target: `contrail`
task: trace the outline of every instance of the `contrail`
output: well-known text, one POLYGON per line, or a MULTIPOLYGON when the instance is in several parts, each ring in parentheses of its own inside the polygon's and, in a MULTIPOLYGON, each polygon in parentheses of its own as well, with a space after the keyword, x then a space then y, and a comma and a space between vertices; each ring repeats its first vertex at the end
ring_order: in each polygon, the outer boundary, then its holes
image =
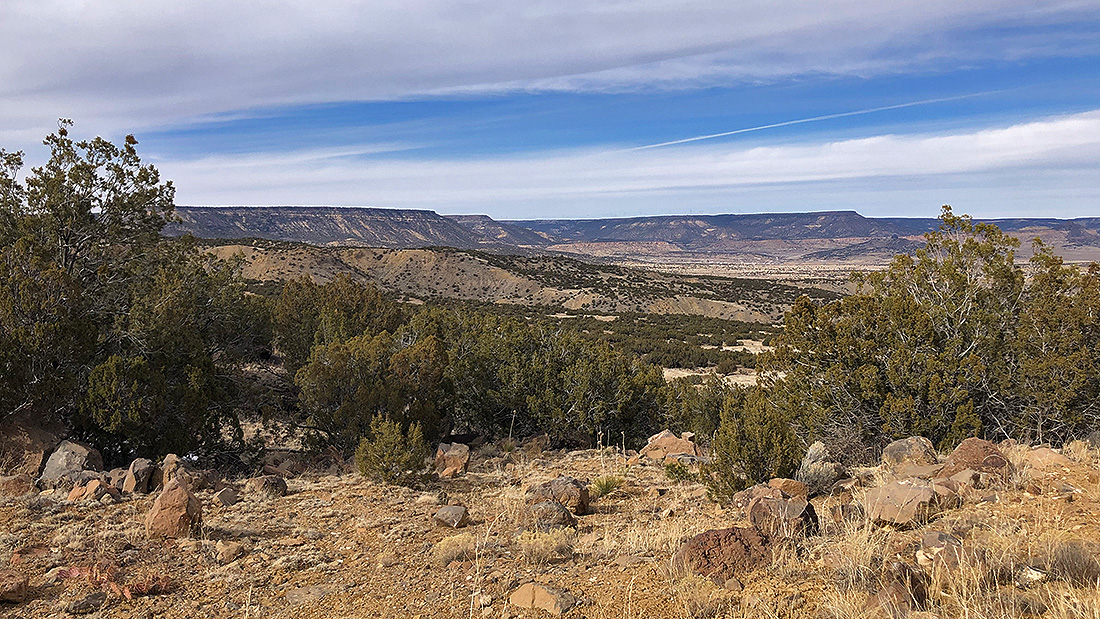
POLYGON ((763 125, 724 132, 687 138, 625 149, 625 151, 636 151, 686 143, 787 126, 838 118, 862 115, 884 111, 937 103, 959 100, 1003 92, 1003 89, 957 96, 929 99, 893 105, 818 116, 763 125))

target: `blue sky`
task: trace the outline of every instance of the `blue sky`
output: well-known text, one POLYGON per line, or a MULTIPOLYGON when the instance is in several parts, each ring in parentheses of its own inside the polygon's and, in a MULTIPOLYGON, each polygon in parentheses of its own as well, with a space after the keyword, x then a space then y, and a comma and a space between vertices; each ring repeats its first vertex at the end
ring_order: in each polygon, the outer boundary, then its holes
POLYGON ((5 0, 0 15, 0 147, 25 150, 33 162, 44 156, 38 142, 60 116, 76 119, 78 134, 138 135, 141 153, 177 183, 179 204, 331 204, 433 209, 445 213, 487 213, 499 219, 853 209, 872 216, 934 216, 943 202, 978 216, 1100 216, 1100 0, 1032 2, 989 0, 980 3, 844 0, 809 3, 789 1, 701 2, 594 0, 584 3, 427 0, 289 3, 199 0, 153 3, 131 0, 5 0), (691 138, 742 131, 713 139, 691 138))

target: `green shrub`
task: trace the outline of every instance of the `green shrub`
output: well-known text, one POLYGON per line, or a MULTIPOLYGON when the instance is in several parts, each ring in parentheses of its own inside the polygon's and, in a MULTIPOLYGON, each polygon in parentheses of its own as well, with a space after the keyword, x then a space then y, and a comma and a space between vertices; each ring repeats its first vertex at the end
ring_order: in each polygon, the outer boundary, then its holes
POLYGON ((376 414, 370 422, 370 436, 362 439, 355 454, 356 464, 361 474, 376 481, 411 487, 417 485, 423 480, 427 467, 428 447, 419 424, 414 422, 405 433, 399 424, 376 414))

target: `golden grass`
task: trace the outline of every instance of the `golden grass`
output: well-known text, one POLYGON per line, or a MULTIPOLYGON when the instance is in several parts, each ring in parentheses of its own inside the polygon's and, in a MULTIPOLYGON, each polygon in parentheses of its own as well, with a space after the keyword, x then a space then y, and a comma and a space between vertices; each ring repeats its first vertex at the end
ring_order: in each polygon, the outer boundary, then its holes
POLYGON ((527 563, 537 566, 541 566, 556 560, 571 559, 574 552, 576 537, 573 531, 565 529, 556 529, 546 532, 528 531, 520 534, 516 539, 516 545, 520 554, 527 563))

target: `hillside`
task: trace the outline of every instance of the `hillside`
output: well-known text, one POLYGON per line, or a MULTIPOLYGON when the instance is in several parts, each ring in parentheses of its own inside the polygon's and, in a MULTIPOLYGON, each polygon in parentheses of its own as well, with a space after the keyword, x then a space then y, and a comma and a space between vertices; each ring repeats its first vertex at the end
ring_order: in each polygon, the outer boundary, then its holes
POLYGON ((834 298, 833 292, 757 279, 674 275, 627 267, 591 264, 560 256, 497 255, 475 251, 436 248, 404 249, 325 247, 257 240, 211 245, 206 250, 224 259, 239 254, 244 260, 244 277, 260 282, 279 282, 305 275, 323 283, 346 271, 359 281, 370 282, 391 293, 416 299, 454 299, 522 305, 556 306, 566 309, 614 313, 641 312, 664 314, 691 314, 750 322, 775 322, 797 297, 804 293, 820 299, 834 298))

